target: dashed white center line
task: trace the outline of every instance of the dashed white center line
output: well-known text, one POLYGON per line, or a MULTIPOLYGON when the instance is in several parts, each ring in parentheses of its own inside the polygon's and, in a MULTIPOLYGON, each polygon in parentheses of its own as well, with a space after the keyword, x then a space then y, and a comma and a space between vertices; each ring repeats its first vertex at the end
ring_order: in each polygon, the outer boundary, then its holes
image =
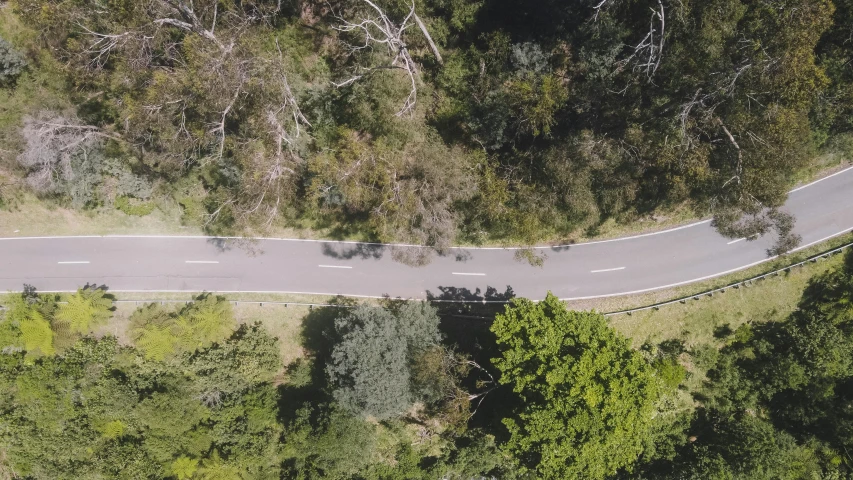
POLYGON ((59 261, 58 264, 88 264, 91 262, 87 261, 59 261))
POLYGON ((474 273, 456 272, 452 272, 453 275, 473 276, 484 276, 487 274, 483 273, 474 273))
POLYGON ((748 237, 740 238, 726 243, 729 245, 745 240, 754 238, 758 238, 760 235, 761 234, 757 233, 753 235, 748 237))
POLYGON ((599 273, 615 271, 623 270, 627 267, 616 267, 618 268, 613 268, 596 270, 592 270, 591 273, 599 273))
POLYGON ((196 261, 188 260, 184 262, 188 264, 217 264, 220 262, 218 261, 196 261))
POLYGON ((350 266, 346 266, 326 265, 318 265, 318 267, 323 268, 328 268, 347 269, 351 269, 354 267, 350 266))

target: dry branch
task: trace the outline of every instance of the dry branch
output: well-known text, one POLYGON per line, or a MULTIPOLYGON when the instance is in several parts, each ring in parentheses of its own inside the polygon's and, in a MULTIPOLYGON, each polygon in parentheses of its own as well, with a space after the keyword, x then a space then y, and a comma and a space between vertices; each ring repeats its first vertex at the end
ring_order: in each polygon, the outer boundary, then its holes
POLYGON ((405 71, 410 80, 411 86, 410 92, 403 105, 396 115, 401 116, 413 112, 417 99, 418 77, 419 73, 417 66, 411 56, 402 34, 411 26, 410 21, 414 19, 424 34, 432 50, 438 61, 442 61, 440 54, 425 26, 415 14, 415 5, 413 1, 410 10, 400 23, 393 22, 383 10, 371 0, 363 0, 377 16, 368 16, 357 22, 349 21, 334 13, 340 24, 333 29, 346 34, 355 34, 363 37, 363 42, 357 45, 347 44, 352 53, 377 46, 385 46, 392 60, 387 64, 369 67, 360 67, 359 72, 346 79, 332 84, 339 88, 348 86, 370 74, 383 69, 399 69, 405 71))

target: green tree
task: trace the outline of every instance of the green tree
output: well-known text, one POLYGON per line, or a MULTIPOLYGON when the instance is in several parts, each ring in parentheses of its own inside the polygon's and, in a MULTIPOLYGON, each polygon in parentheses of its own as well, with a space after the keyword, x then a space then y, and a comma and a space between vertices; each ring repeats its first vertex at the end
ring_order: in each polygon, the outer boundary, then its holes
POLYGON ((661 394, 661 386, 651 366, 640 353, 631 349, 629 341, 609 327, 604 317, 597 313, 568 311, 563 302, 549 293, 544 301, 537 303, 524 299, 517 300, 495 319, 491 328, 503 356, 492 360, 501 373, 500 383, 511 386, 520 401, 515 414, 503 420, 511 435, 505 447, 526 470, 542 478, 604 478, 623 468, 630 468, 642 451, 644 437, 649 434, 656 403, 661 394))
POLYGON ((18 52, 4 39, 0 36, 0 86, 6 86, 14 83, 27 66, 27 63, 23 56, 18 52))
POLYGON ((288 426, 283 447, 284 470, 288 478, 351 478, 375 461, 371 456, 376 451, 377 443, 376 425, 340 409, 324 405, 310 407, 304 407, 297 411, 295 420, 288 426))
POLYGON ((340 340, 334 347, 327 369, 332 384, 334 398, 345 408, 353 412, 385 419, 400 415, 410 408, 416 399, 411 380, 410 366, 418 354, 431 345, 437 344, 441 338, 438 328, 439 319, 434 308, 424 303, 411 302, 393 306, 389 309, 362 305, 335 320, 335 328, 340 340))

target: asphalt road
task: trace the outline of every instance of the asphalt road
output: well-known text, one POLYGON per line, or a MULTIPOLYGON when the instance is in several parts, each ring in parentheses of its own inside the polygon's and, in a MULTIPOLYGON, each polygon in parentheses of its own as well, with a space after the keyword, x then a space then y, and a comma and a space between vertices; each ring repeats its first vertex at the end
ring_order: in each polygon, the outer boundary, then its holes
MULTIPOLYGON (((581 299, 643 292, 697 281, 739 270, 768 260, 767 250, 775 241, 770 235, 750 241, 723 238, 705 221, 657 233, 589 243, 539 248, 548 256, 541 268, 514 260, 514 249, 459 248, 419 269, 393 262, 391 245, 276 239, 258 239, 247 249, 227 239, 200 237, 112 236, 0 238, 0 291, 19 291, 26 282, 43 291, 69 291, 88 283, 106 284, 113 291, 186 291, 310 293, 421 298, 428 296, 462 299, 479 288, 483 295, 491 286, 499 296, 509 287, 519 296, 542 298, 549 290, 563 299, 581 299)), ((803 236, 802 248, 853 230, 853 167, 792 191, 784 208, 797 218, 796 232, 803 236)))

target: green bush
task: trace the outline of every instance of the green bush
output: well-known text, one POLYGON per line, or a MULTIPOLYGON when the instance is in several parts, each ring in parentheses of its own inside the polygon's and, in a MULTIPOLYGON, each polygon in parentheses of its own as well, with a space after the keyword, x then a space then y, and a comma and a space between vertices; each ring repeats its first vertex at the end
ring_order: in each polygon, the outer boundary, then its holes
POLYGON ((152 202, 145 202, 125 196, 120 196, 115 199, 114 205, 117 209, 128 215, 137 216, 144 216, 152 213, 155 208, 155 204, 152 202))
POLYGON ((4 39, 0 37, 0 86, 10 85, 14 83, 19 75, 23 72, 27 65, 26 61, 22 55, 13 49, 13 47, 4 39))

